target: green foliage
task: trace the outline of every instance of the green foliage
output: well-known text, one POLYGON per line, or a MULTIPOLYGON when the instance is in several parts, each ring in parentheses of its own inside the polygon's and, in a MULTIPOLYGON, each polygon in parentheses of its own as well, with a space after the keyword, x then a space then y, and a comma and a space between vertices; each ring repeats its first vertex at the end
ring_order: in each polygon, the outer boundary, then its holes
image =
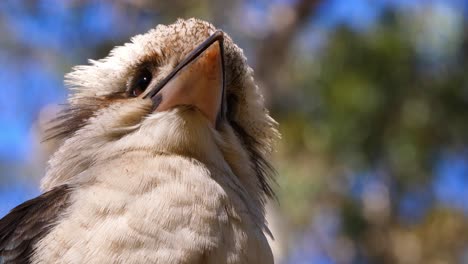
MULTIPOLYGON (((282 171, 280 183, 289 182, 279 189, 280 199, 296 205, 284 208, 286 214, 297 217, 293 222, 298 225, 304 222, 303 218, 308 218, 314 199, 332 201, 341 213, 342 234, 352 240, 369 259, 376 263, 404 263, 405 254, 392 241, 404 230, 417 238, 418 247, 417 263, 425 263, 434 256, 445 261, 454 262, 463 247, 443 247, 438 254, 431 251, 443 242, 434 241, 430 247, 421 241, 429 230, 425 221, 439 221, 439 205, 431 204, 431 218, 423 218, 420 225, 408 229, 401 220, 398 209, 404 193, 419 188, 427 188, 435 179, 435 162, 443 152, 456 152, 466 148, 468 141, 468 49, 468 31, 464 31, 453 56, 434 61, 426 54, 422 56, 416 43, 416 36, 408 29, 422 17, 407 17, 389 10, 376 25, 366 32, 355 31, 343 25, 330 33, 328 41, 319 52, 315 52, 312 61, 301 61, 304 56, 295 55, 288 72, 293 77, 291 88, 280 99, 288 98, 293 102, 294 107, 274 102, 274 111, 280 118, 281 130, 284 137, 280 158, 282 171), (378 195, 352 195, 350 174, 369 171, 383 183, 388 195, 380 202, 378 195), (302 189, 310 185, 321 186, 312 195, 302 189), (298 93, 303 97, 299 100, 292 99, 298 93), (302 162, 306 155, 311 162, 302 162), (296 196, 301 195, 307 199, 301 199, 296 196)), ((443 215, 467 229, 466 217, 448 209, 443 215)), ((443 228, 431 231, 437 236, 444 236, 443 231, 452 229, 442 224, 443 228)), ((459 241, 456 245, 468 245, 465 237, 450 237, 459 241)), ((354 178, 365 177, 359 174, 354 178)))

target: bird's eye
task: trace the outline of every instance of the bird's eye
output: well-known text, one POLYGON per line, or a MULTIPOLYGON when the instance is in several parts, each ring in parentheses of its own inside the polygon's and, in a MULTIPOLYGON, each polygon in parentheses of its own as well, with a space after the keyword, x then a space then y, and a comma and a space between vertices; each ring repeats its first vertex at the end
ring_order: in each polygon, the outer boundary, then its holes
POLYGON ((152 79, 152 73, 147 69, 146 69, 139 73, 135 79, 130 91, 130 95, 133 97, 136 97, 142 94, 146 89, 150 83, 152 79))

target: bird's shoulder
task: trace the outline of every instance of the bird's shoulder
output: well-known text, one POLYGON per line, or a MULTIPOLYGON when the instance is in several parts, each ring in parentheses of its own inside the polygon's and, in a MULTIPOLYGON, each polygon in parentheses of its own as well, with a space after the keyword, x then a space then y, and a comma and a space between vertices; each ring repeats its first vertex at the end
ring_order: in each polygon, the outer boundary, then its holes
POLYGON ((4 217, 0 221, 0 263, 29 263, 33 252, 35 243, 39 241, 53 226, 61 212, 68 206, 70 194, 70 187, 66 185, 61 185, 33 199, 27 201, 13 209, 4 217))

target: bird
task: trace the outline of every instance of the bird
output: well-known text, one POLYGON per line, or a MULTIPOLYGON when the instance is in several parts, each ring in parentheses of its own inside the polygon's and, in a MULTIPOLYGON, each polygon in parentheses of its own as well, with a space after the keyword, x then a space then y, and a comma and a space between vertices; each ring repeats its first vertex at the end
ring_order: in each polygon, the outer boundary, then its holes
POLYGON ((169 25, 161 24, 143 34, 134 36, 130 42, 112 49, 107 57, 74 67, 65 77, 65 84, 71 89, 66 106, 51 123, 47 138, 63 142, 49 160, 47 170, 41 182, 42 194, 12 209, 0 222, 0 263, 274 263, 273 256, 266 237, 271 236, 265 217, 265 203, 275 197, 273 189, 275 171, 270 160, 280 135, 277 122, 270 116, 261 91, 254 79, 254 73, 242 51, 233 41, 229 35, 206 21, 192 18, 179 20, 169 25))

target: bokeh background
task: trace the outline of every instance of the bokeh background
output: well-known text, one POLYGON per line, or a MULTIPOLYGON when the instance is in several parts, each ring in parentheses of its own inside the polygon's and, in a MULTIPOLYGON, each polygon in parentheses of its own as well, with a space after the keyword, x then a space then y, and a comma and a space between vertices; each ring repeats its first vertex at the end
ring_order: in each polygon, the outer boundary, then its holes
POLYGON ((104 57, 113 46, 123 44, 133 35, 144 32, 160 23, 172 23, 178 17, 197 17, 210 21, 229 33, 244 50, 266 97, 271 113, 279 122, 283 138, 275 155, 278 201, 269 205, 269 218, 276 238, 274 247, 277 263, 316 263, 320 264, 371 263, 468 263, 468 1, 432 0, 249 0, 215 1, 210 0, 134 1, 4 1, 0 6, 0 217, 16 205, 39 194, 38 183, 44 172, 48 157, 57 146, 52 143, 41 143, 46 123, 66 100, 67 91, 62 82, 63 76, 74 65, 104 57))

